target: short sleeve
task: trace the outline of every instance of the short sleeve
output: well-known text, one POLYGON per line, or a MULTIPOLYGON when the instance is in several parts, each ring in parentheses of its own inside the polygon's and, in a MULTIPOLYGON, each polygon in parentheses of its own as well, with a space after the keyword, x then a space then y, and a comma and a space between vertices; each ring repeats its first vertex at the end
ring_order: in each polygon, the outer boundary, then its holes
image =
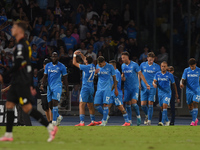
POLYGON ((123 63, 121 67, 122 73, 124 73, 124 69, 123 65, 124 67, 123 63))
POLYGON ((141 70, 138 64, 136 62, 135 65, 135 72, 139 73, 138 72, 140 71, 141 71, 141 70))
POLYGON ((45 66, 44 74, 48 74, 48 65, 45 66))
POLYGON ((88 66, 87 65, 79 64, 80 70, 87 71, 88 70, 88 66))
POLYGON ((170 79, 172 84, 175 83, 174 77, 171 73, 170 75, 170 79))
POLYGON ((158 81, 157 76, 157 72, 154 77, 154 80, 158 81))
POLYGON ((116 79, 118 83, 120 81, 118 80, 122 77, 121 76, 120 72, 117 72, 116 75, 116 79))
POLYGON ((140 66, 141 71, 143 72, 143 62, 140 66))
POLYGON ((111 65, 110 64, 111 68, 110 66, 111 70, 111 74, 112 76, 116 75, 116 73, 114 67, 111 65))
POLYGON ((61 71, 63 76, 67 75, 67 70, 65 66, 63 64, 62 67, 61 71))
POLYGON ((187 75, 186 71, 187 73, 186 69, 185 69, 182 76, 182 79, 186 80, 187 76, 187 75))

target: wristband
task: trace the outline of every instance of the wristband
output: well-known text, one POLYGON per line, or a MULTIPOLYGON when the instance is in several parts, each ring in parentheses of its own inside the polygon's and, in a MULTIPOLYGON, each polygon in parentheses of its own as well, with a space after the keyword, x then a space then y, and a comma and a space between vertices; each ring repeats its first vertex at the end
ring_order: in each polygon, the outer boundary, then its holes
POLYGON ((76 54, 73 54, 73 57, 76 57, 76 54))

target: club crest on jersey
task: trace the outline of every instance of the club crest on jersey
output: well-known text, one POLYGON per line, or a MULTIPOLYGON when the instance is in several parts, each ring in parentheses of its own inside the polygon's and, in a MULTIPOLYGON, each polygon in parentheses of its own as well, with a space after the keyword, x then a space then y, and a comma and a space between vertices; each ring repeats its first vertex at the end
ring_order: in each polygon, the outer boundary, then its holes
POLYGON ((17 46, 17 50, 20 51, 22 51, 23 45, 22 44, 18 44, 17 46))

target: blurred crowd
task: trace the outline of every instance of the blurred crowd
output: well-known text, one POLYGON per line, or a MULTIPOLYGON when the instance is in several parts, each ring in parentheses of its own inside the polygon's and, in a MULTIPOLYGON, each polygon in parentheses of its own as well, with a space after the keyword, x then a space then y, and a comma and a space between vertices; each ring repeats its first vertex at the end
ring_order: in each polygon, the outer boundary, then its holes
MULTIPOLYGON (((168 61, 169 46, 170 16, 170 0, 163 0, 157 1, 156 14, 157 42, 160 45, 157 45, 158 49, 154 50, 152 48, 153 23, 154 19, 153 12, 153 0, 148 0, 140 1, 139 20, 140 24, 137 27, 136 17, 136 13, 131 2, 129 3, 125 3, 120 8, 112 6, 107 3, 101 2, 101 5, 94 0, 84 1, 79 0, 78 4, 74 5, 74 2, 67 0, 57 0, 53 1, 47 0, 1 0, 0 5, 0 73, 13 66, 12 59, 13 51, 15 44, 15 39, 11 36, 10 31, 13 21, 18 20, 26 20, 28 29, 26 32, 25 37, 30 43, 32 50, 32 56, 31 61, 35 74, 43 67, 43 59, 51 57, 52 52, 56 51, 59 56, 59 61, 66 65, 69 75, 68 79, 70 84, 80 84, 80 80, 81 78, 79 69, 73 66, 72 61, 73 52, 78 49, 85 55, 89 55, 93 57, 95 65, 98 56, 104 56, 107 61, 114 59, 117 61, 117 68, 121 71, 121 53, 127 50, 130 54, 130 59, 140 64, 141 62, 146 61, 147 55, 148 52, 153 51, 157 54, 156 61, 158 64, 163 61, 168 61)), ((183 58, 177 57, 181 54, 186 57, 187 53, 186 46, 188 25, 187 2, 180 0, 173 0, 174 10, 173 36, 174 56, 178 62, 183 58)), ((191 20, 192 42, 194 49, 194 55, 198 57, 200 49, 198 30, 200 27, 200 10, 198 7, 199 0, 192 0, 191 9, 191 20)), ((81 62, 81 58, 77 57, 77 61, 81 62)), ((135 0, 133 4, 137 4, 135 0)))

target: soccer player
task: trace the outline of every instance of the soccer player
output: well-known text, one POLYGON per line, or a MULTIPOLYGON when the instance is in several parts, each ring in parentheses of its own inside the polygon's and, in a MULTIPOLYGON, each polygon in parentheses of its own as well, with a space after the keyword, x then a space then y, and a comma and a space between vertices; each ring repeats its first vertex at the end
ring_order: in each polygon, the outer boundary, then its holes
POLYGON ((94 93, 94 82, 93 84, 95 69, 95 65, 93 64, 93 60, 91 56, 89 56, 85 57, 80 51, 75 51, 73 57, 73 65, 74 65, 79 68, 83 71, 82 74, 82 86, 80 94, 79 105, 79 111, 80 123, 74 126, 85 126, 84 120, 85 114, 85 107, 86 103, 89 109, 90 114, 91 122, 88 126, 94 126, 96 125, 95 118, 95 111, 93 103, 94 103, 93 97, 94 93), (77 55, 80 55, 85 64, 85 65, 77 63, 76 58, 77 55))
POLYGON ((200 98, 199 89, 199 85, 200 69, 196 65, 196 60, 194 58, 190 58, 188 64, 189 62, 189 67, 184 70, 180 84, 180 87, 181 89, 184 88, 184 84, 186 84, 186 102, 187 102, 190 113, 192 116, 192 121, 190 125, 193 126, 197 126, 198 121, 197 117, 198 113, 198 105, 200 98))
POLYGON ((175 91, 176 95, 175 95, 178 100, 178 94, 176 85, 174 80, 174 76, 171 73, 167 72, 168 67, 167 62, 166 63, 165 61, 161 63, 161 71, 160 71, 156 73, 154 78, 153 83, 154 88, 158 88, 158 94, 159 104, 161 108, 162 114, 162 121, 161 126, 163 126, 166 121, 166 124, 164 125, 168 126, 170 125, 170 121, 168 119, 167 112, 167 108, 170 102, 171 98, 171 83, 174 87, 175 91))
POLYGON ((140 68, 138 64, 134 62, 129 59, 129 53, 127 52, 123 52, 121 57, 123 62, 122 67, 121 65, 122 71, 122 81, 124 81, 124 102, 126 102, 126 110, 128 114, 129 120, 129 121, 132 125, 132 114, 131 105, 132 105, 136 113, 137 119, 137 125, 139 126, 141 123, 141 119, 140 114, 139 107, 137 104, 138 97, 139 93, 139 85, 138 74, 142 80, 143 80, 145 84, 147 89, 150 90, 150 87, 142 73, 140 68))
POLYGON ((40 112, 33 108, 31 103, 32 99, 32 95, 37 93, 36 92, 31 85, 32 81, 32 71, 30 59, 31 59, 31 48, 28 41, 27 42, 24 38, 25 31, 27 26, 25 22, 21 21, 18 21, 13 24, 13 26, 11 30, 12 34, 15 38, 17 43, 16 48, 14 51, 14 66, 7 72, 1 76, 0 77, 0 82, 3 83, 3 77, 8 75, 12 73, 12 79, 10 88, 8 92, 7 101, 6 103, 7 115, 6 132, 3 137, 0 138, 0 141, 13 141, 13 133, 12 133, 14 118, 14 108, 16 104, 20 103, 22 106, 23 111, 28 114, 34 118, 48 129, 49 135, 48 142, 51 142, 55 137, 56 131, 57 133, 58 128, 47 121, 40 112))
MULTIPOLYGON (((44 84, 43 90, 40 90, 41 99, 42 103, 42 107, 45 112, 46 117, 49 122, 52 122, 52 114, 51 110, 48 105, 47 96, 47 82, 45 83, 44 84)), ((38 76, 39 86, 39 88, 42 81, 43 75, 44 77, 44 72, 46 64, 50 62, 50 60, 46 58, 43 62, 43 68, 38 71, 38 76)))
POLYGON ((111 60, 110 62, 109 60, 109 64, 113 65, 113 66, 115 70, 116 75, 117 87, 118 91, 118 95, 117 97, 114 93, 114 84, 112 79, 112 83, 113 87, 112 90, 113 88, 111 95, 109 107, 109 113, 110 111, 111 106, 112 108, 112 104, 115 104, 122 113, 124 118, 125 122, 122 126, 129 126, 131 125, 128 118, 128 115, 125 109, 124 108, 122 98, 123 94, 121 88, 121 74, 117 68, 116 67, 116 62, 115 60, 111 60))
POLYGON ((150 90, 147 89, 145 84, 142 80, 140 83, 140 77, 139 75, 139 79, 141 90, 141 107, 144 112, 146 117, 145 118, 144 124, 151 125, 151 121, 153 114, 153 104, 155 101, 156 94, 156 90, 152 85, 155 74, 159 71, 160 71, 160 66, 158 64, 154 63, 155 55, 153 52, 149 52, 147 55, 147 61, 142 63, 141 62, 140 68, 142 73, 147 81, 147 82, 150 86, 150 90), (148 108, 147 105, 147 100, 148 102, 148 108))
POLYGON ((45 81, 46 82, 48 76, 47 98, 49 106, 49 107, 52 111, 53 115, 53 122, 52 120, 53 125, 55 125, 59 126, 61 121, 63 118, 58 112, 58 103, 60 102, 60 98, 62 93, 62 75, 63 77, 63 82, 66 88, 67 93, 68 95, 68 87, 67 72, 66 68, 63 64, 58 61, 58 56, 56 52, 53 52, 51 57, 52 61, 45 66, 44 76, 42 80, 41 88, 45 87, 44 86, 45 81))
POLYGON ((117 83, 116 79, 116 75, 114 67, 106 62, 105 63, 105 59, 103 56, 99 56, 97 60, 98 65, 96 66, 95 75, 96 76, 98 76, 98 80, 97 89, 94 101, 95 109, 97 109, 99 113, 103 114, 103 119, 98 123, 101 123, 100 126, 106 126, 107 122, 107 119, 109 110, 108 106, 110 102, 111 92, 112 84, 112 80, 111 80, 113 77, 114 85, 114 92, 115 96, 118 96, 117 83), (103 105, 104 109, 103 111, 103 109, 101 105, 103 105))

